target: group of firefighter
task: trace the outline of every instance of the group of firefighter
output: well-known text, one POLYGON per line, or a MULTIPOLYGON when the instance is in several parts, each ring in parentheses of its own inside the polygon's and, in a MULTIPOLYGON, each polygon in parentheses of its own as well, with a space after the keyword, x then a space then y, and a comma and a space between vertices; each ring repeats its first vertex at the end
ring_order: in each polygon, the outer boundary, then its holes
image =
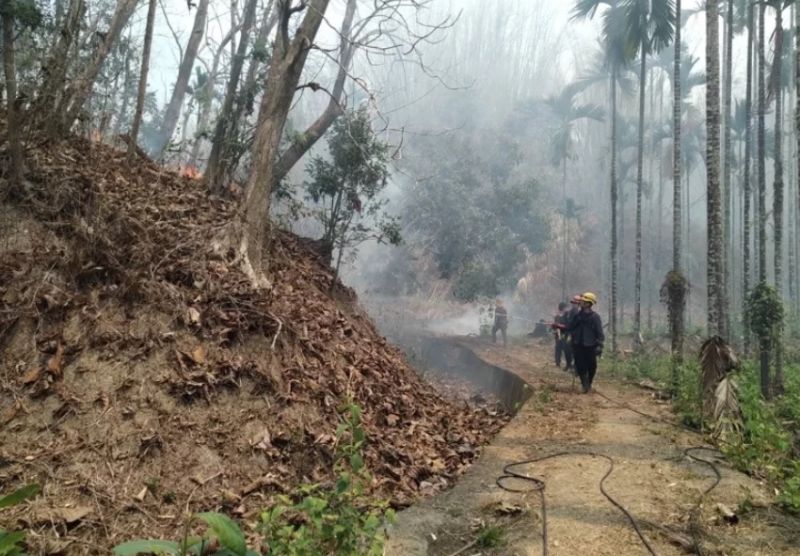
MULTIPOLYGON (((594 309, 598 297, 590 291, 580 295, 576 295, 568 302, 561 302, 558 307, 558 312, 550 325, 555 337, 555 365, 561 369, 562 358, 567 372, 573 370, 580 379, 583 393, 590 393, 597 368, 597 360, 602 354, 605 339, 601 317, 594 309)), ((497 299, 494 312, 495 317, 492 332, 494 341, 499 330, 502 334, 504 346, 506 342, 506 331, 508 323, 508 313, 501 300, 497 299)))

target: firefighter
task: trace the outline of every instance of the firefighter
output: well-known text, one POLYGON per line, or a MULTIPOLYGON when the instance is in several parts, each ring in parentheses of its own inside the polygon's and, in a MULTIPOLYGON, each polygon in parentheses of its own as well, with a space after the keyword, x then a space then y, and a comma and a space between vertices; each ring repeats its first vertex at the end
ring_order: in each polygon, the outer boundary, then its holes
POLYGON ((556 342, 555 349, 555 356, 556 366, 560 368, 560 364, 562 353, 566 362, 565 371, 568 372, 573 368, 574 354, 573 356, 572 341, 569 332, 567 332, 566 327, 574 316, 580 311, 581 295, 574 295, 570 301, 570 306, 563 302, 558 305, 559 313, 557 313, 551 326, 554 332, 556 342))
POLYGON ((494 314, 494 324, 492 330, 493 343, 496 343, 497 339, 497 332, 500 331, 503 339, 503 345, 507 346, 507 335, 508 313, 501 299, 497 298, 496 300, 494 314))
POLYGON ((565 330, 563 330, 557 325, 567 325, 569 321, 568 312, 568 304, 562 301, 558 306, 558 311, 554 318, 555 327, 554 325, 555 352, 554 354, 556 367, 561 368, 561 363, 562 355, 564 356, 566 365, 565 370, 569 370, 572 363, 571 353, 569 353, 568 336, 565 330))
POLYGON ((602 321, 598 313, 593 310, 597 302, 597 296, 591 292, 586 292, 580 296, 581 309, 572 317, 570 321, 562 330, 569 334, 572 341, 575 369, 581 381, 583 393, 588 393, 591 389, 597 367, 597 358, 602 355, 604 340, 602 321))
MULTIPOLYGON (((567 332, 563 330, 562 334, 564 341, 564 352, 566 363, 565 371, 570 371, 573 369, 574 359, 574 352, 572 346, 572 340, 571 335, 567 332)), ((568 324, 576 314, 580 312, 581 302, 581 295, 574 295, 570 301, 570 309, 566 312, 563 323, 568 324)))

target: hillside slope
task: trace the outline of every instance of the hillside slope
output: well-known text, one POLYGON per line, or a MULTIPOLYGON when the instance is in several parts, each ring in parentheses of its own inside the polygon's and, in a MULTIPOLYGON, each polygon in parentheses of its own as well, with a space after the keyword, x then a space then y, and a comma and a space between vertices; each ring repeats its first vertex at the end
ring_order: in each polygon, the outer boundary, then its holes
POLYGON ((172 535, 182 524, 185 511, 215 508, 250 517, 269 503, 272 496, 305 482, 329 479, 334 436, 343 402, 350 398, 362 406, 368 435, 367 462, 375 476, 374 493, 403 506, 420 494, 449 485, 479 452, 479 446, 503 424, 496 417, 445 401, 424 383, 355 306, 353 293, 340 286, 336 302, 328 294, 332 273, 301 241, 288 233, 276 232, 269 248, 271 291, 254 289, 233 263, 209 247, 233 214, 234 205, 207 195, 200 184, 142 159, 129 167, 121 150, 74 138, 67 143, 28 145, 29 185, 23 199, 0 206, 0 493, 35 480, 45 492, 29 506, 2 515, 3 525, 27 524, 36 552, 98 553, 123 540, 140 535, 172 535))

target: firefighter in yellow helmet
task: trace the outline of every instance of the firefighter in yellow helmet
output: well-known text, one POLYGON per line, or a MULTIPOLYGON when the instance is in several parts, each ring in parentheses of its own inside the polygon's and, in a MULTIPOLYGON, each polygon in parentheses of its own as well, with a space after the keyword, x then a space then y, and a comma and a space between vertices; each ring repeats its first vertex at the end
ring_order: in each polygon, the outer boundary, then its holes
POLYGON ((583 393, 588 393, 591 389, 597 367, 597 358, 602 355, 604 336, 602 321, 598 313, 594 312, 594 307, 597 303, 597 296, 591 292, 586 292, 580 296, 581 310, 571 318, 564 330, 571 336, 575 369, 581 381, 583 393))

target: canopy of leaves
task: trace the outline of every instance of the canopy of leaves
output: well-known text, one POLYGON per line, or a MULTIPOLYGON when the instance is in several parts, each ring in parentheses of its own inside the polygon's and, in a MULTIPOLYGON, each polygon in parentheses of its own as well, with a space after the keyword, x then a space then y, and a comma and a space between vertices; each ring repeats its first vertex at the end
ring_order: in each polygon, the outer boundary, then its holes
POLYGON ((307 197, 318 206, 313 212, 325 229, 323 239, 340 250, 357 245, 369 239, 396 244, 400 242, 399 223, 383 211, 386 201, 381 195, 386 186, 388 177, 388 146, 375 136, 367 111, 362 109, 339 118, 333 125, 328 146, 330 157, 314 157, 308 167, 309 180, 306 184, 307 197))
POLYGON ((538 252, 548 238, 549 228, 541 208, 540 185, 524 164, 519 145, 507 136, 492 137, 482 134, 469 139, 441 141, 440 137, 420 141, 426 171, 432 174, 423 182, 419 182, 408 192, 405 218, 410 224, 409 234, 424 238, 426 249, 423 256, 432 257, 440 277, 451 281, 455 298, 472 300, 482 295, 492 296, 512 288, 519 276, 517 272, 528 254, 538 252))
POLYGON ((672 41, 674 30, 675 8, 673 0, 625 0, 624 5, 625 15, 627 44, 629 56, 634 56, 637 51, 649 54, 660 51, 669 45, 672 41))
POLYGON ((751 293, 747 301, 747 320, 750 330, 758 337, 764 339, 771 339, 782 330, 784 315, 784 309, 783 304, 775 288, 762 281, 757 284, 751 293))
POLYGON ((13 17, 17 26, 25 28, 34 29, 40 26, 43 22, 44 16, 42 8, 36 0, 4 0, 0 5, 0 15, 5 16, 9 15, 13 17))
MULTIPOLYGON (((585 89, 584 82, 575 82, 563 88, 559 94, 546 98, 545 102, 557 122, 551 132, 552 160, 554 164, 559 165, 567 159, 576 158, 576 145, 579 140, 576 124, 582 120, 593 120, 599 122, 605 121, 605 110, 600 106, 593 103, 580 103, 576 97, 585 89)), ((527 107, 521 106, 523 112, 527 107)))

